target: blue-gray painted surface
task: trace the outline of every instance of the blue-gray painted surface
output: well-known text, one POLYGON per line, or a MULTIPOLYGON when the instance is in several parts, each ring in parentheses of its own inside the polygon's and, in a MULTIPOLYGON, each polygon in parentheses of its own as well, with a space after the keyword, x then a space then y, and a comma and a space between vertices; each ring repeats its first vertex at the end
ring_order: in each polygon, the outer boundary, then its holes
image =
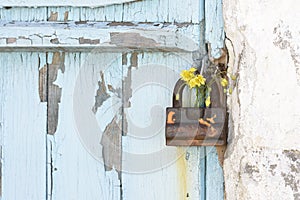
POLYGON ((211 55, 212 57, 217 59, 218 58, 222 55, 222 51, 221 50, 224 46, 225 33, 224 30, 224 24, 222 8, 222 1, 220 0, 208 0, 206 1, 205 2, 205 22, 206 20, 205 26, 205 30, 206 42, 210 44, 211 46, 211 55))

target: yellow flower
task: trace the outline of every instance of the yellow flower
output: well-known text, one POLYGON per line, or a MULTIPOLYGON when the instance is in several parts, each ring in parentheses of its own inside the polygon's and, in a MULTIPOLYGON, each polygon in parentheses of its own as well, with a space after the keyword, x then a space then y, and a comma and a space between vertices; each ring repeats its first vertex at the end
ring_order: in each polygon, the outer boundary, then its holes
POLYGON ((201 75, 197 75, 195 79, 196 79, 196 82, 198 86, 205 85, 205 83, 206 79, 201 75))
POLYGON ((190 71, 186 70, 183 70, 180 75, 182 80, 186 81, 187 82, 188 82, 193 78, 195 77, 194 72, 193 72, 189 70, 190 71))
POLYGON ((232 94, 233 90, 232 88, 229 88, 229 94, 232 94))
POLYGON ((189 84, 190 88, 193 88, 197 86, 200 87, 201 85, 205 85, 205 83, 206 79, 201 75, 197 75, 197 76, 191 79, 188 83, 188 86, 189 84))
POLYGON ((224 88, 225 87, 228 85, 228 81, 224 78, 222 78, 221 80, 221 84, 224 88))
POLYGON ((232 74, 231 77, 231 78, 234 82, 237 78, 237 76, 232 74))
POLYGON ((194 73, 197 69, 193 67, 189 69, 189 71, 194 73))
POLYGON ((188 84, 190 88, 193 88, 197 86, 197 82, 196 82, 195 78, 192 78, 189 82, 188 80, 188 84))
POLYGON ((206 108, 207 106, 208 108, 211 103, 210 96, 208 96, 205 101, 206 108))

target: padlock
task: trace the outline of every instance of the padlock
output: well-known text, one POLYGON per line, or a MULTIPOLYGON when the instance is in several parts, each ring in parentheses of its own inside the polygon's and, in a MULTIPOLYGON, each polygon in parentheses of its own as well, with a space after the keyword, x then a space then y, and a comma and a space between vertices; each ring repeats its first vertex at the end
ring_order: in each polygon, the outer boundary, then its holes
POLYGON ((227 127, 228 120, 226 108, 226 96, 220 83, 216 83, 212 85, 211 101, 212 101, 211 107, 207 108, 191 107, 182 107, 182 98, 183 90, 186 86, 185 81, 179 79, 175 85, 173 95, 173 107, 166 108, 166 122, 165 131, 166 141, 166 145, 171 146, 221 146, 226 145, 227 137, 227 127))

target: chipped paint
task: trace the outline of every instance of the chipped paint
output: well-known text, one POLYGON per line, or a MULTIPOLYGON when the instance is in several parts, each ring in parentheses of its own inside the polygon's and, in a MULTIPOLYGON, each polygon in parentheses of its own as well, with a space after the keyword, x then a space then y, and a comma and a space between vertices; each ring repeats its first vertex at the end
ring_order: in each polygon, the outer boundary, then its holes
POLYGON ((67 22, 68 20, 69 15, 69 11, 65 11, 64 16, 64 22, 67 22))
POLYGON ((117 97, 121 98, 122 96, 122 89, 118 87, 119 88, 114 88, 112 85, 108 84, 107 87, 110 92, 114 93, 117 97))
POLYGON ((50 42, 53 44, 59 44, 60 43, 58 38, 53 38, 55 39, 50 39, 50 42))
POLYGON ((100 44, 100 39, 87 39, 83 37, 80 37, 79 40, 79 44, 100 44))
POLYGON ((48 118, 47 121, 47 133, 52 135, 55 134, 57 126, 58 120, 58 113, 61 96, 62 89, 57 85, 54 82, 56 81, 58 74, 58 70, 59 70, 63 73, 64 73, 65 67, 64 65, 65 53, 54 52, 53 55, 52 63, 50 64, 45 64, 39 71, 39 91, 40 101, 43 102, 47 102, 47 108, 48 106, 47 113, 48 118))
POLYGON ((224 48, 224 44, 225 34, 224 29, 223 12, 222 5, 221 1, 215 0, 211 0, 213 1, 205 1, 205 37, 206 43, 210 44, 210 56, 215 59, 219 59, 222 55, 222 49, 224 48))
MULTIPOLYGON (((1 46, 1 51, 32 51, 57 52, 58 50, 71 52, 86 51, 94 50, 94 47, 100 47, 95 50, 109 51, 128 52, 126 46, 120 46, 110 43, 110 32, 134 32, 149 40, 138 49, 149 51, 162 52, 169 51, 191 52, 198 48, 199 28, 198 22, 199 1, 182 2, 178 1, 170 3, 166 1, 141 1, 133 4, 129 3, 117 6, 97 7, 77 7, 80 3, 84 4, 91 0, 76 2, 70 7, 53 7, 49 5, 59 1, 46 2, 47 7, 29 7, 32 0, 26 1, 26 6, 19 9, 11 8, 9 14, 1 9, 0 17, 3 23, 7 21, 5 17, 10 16, 12 20, 2 28, 8 35, 1 35, 1 42, 8 37, 16 37, 16 43, 11 43, 12 47, 5 45, 1 46), (122 22, 136 20, 137 23, 108 24, 102 21, 113 21, 122 22), (182 41, 182 35, 187 38, 188 42, 195 43, 192 47, 184 44, 188 43, 182 41), (25 21, 24 25, 15 24, 11 21, 25 21), (142 23, 143 21, 156 23, 150 24, 142 23), (157 22, 172 22, 169 24, 157 22), (157 46, 153 45, 152 41, 156 42, 157 46), (19 20, 15 20, 19 16, 19 20)), ((84 54, 66 53, 66 65, 68 65, 67 73, 62 76, 63 81, 59 80, 47 83, 47 72, 50 73, 51 63, 45 68, 40 70, 41 76, 40 101, 48 101, 47 93, 48 89, 47 85, 56 83, 59 88, 62 103, 58 103, 58 111, 64 114, 59 116, 59 127, 55 137, 47 135, 47 139, 53 138, 57 144, 53 143, 53 148, 49 162, 51 170, 51 177, 53 185, 49 185, 50 193, 49 199, 80 199, 84 198, 93 199, 123 199, 116 190, 122 187, 122 182, 115 179, 116 175, 114 170, 104 172, 99 164, 94 161, 82 148, 82 147, 74 137, 76 134, 73 128, 71 102, 68 100, 72 97, 73 81, 84 54), (59 171, 54 172, 57 166, 59 171), (42 79, 46 77, 46 81, 42 79)), ((123 62, 131 68, 121 74, 126 77, 123 82, 126 95, 122 101, 126 101, 125 106, 130 106, 130 100, 132 95, 131 82, 131 69, 135 71, 141 59, 141 54, 134 53, 127 55, 123 62)), ((173 175, 177 177, 175 165, 170 168, 162 170, 163 176, 149 175, 150 179, 170 182, 171 187, 167 190, 175 193, 177 183, 172 183, 173 175)), ((105 134, 114 133, 108 130, 120 125, 120 119, 116 116, 105 129, 105 134)), ((111 82, 112 85, 107 85, 107 92, 120 95, 123 91, 111 82)), ((195 152, 190 154, 190 159, 194 159, 194 162, 190 162, 192 170, 197 174, 197 163, 197 158, 193 157, 195 152)), ((192 197, 200 191, 195 187, 188 192, 184 192, 183 197, 192 197)), ((93 103, 94 89, 89 99, 92 104, 87 106, 90 114, 93 103)), ((186 179, 186 183, 192 181, 198 183, 198 178, 196 174, 194 178, 186 179)), ((105 163, 110 163, 110 157, 105 155, 105 163)), ((152 187, 147 187, 148 179, 143 179, 147 190, 152 187)), ((165 64, 172 64, 177 61, 168 60, 165 64)), ((123 131, 127 133, 127 128, 122 124, 123 131)), ((105 77, 108 83, 111 77, 105 77)), ((108 151, 108 147, 104 147, 104 151, 108 151)), ((114 0, 107 2, 111 5, 114 0)), ((123 122, 127 121, 125 115, 123 122)), ((117 168, 114 164, 111 168, 117 168)), ((63 0, 58 3, 65 3, 63 0)), ((17 0, 11 2, 21 2, 17 0)), ((42 1, 34 3, 42 3, 42 1)))
POLYGON ((47 102, 47 97, 48 99, 47 95, 48 89, 47 90, 48 85, 47 80, 47 73, 48 69, 47 65, 43 65, 45 66, 41 68, 40 67, 40 59, 39 61, 39 65, 38 67, 40 68, 39 71, 39 93, 40 101, 43 102, 47 102))
POLYGON ((98 87, 99 87, 96 93, 95 99, 95 103, 92 109, 93 112, 96 113, 98 109, 106 100, 110 98, 110 96, 107 92, 107 90, 104 77, 104 74, 101 70, 100 75, 101 80, 99 81, 98 82, 98 87))
POLYGON ((75 1, 66 1, 54 0, 50 1, 44 0, 37 1, 33 0, 27 0, 26 2, 22 0, 2 0, 0 4, 1 8, 3 6, 8 9, 12 7, 10 6, 18 7, 22 6, 23 7, 34 7, 61 6, 88 7, 92 7, 107 6, 117 4, 129 3, 141 1, 143 0, 95 0, 75 1))
POLYGON ((132 54, 131 52, 130 62, 130 66, 133 67, 137 68, 138 66, 138 53, 137 52, 133 52, 132 54))
MULTIPOLYGON (((50 51, 56 51, 61 48, 64 51, 86 51, 95 48, 104 52, 107 51, 111 52, 116 51, 121 52, 128 51, 128 48, 146 51, 190 52, 197 51, 199 41, 195 37, 195 30, 199 29, 201 25, 195 24, 191 24, 187 27, 179 27, 175 25, 153 24, 134 24, 137 26, 110 26, 108 22, 74 22, 70 21, 62 23, 53 22, 49 21, 48 23, 42 22, 36 22, 31 24, 27 24, 22 22, 4 22, 0 24, 0 51, 19 51, 23 50, 50 51), (6 42, 1 42, 2 39, 6 42)), ((56 20, 54 13, 50 20, 56 20)))
POLYGON ((58 12, 52 12, 51 10, 51 14, 49 18, 48 17, 48 21, 57 21, 58 17, 58 12))
MULTIPOLYGON (((127 73, 125 77, 123 78, 122 83, 122 114, 123 118, 122 125, 122 135, 125 136, 127 135, 128 129, 128 123, 126 114, 124 111, 124 109, 131 107, 131 104, 130 99, 132 96, 132 66, 128 66, 130 67, 127 67, 127 73)), ((123 54, 122 55, 122 64, 123 64, 125 68, 127 64, 127 54, 125 53, 123 54)))
POLYGON ((132 22, 111 22, 107 25, 112 27, 115 26, 136 26, 138 25, 132 22))
POLYGON ((127 53, 122 53, 122 65, 127 65, 127 53))
POLYGON ((11 44, 16 43, 17 38, 6 38, 6 44, 11 44))
MULTIPOLYGON (((103 133, 101 138, 101 142, 100 142, 103 147, 102 152, 104 165, 106 171, 111 171, 109 170, 115 169, 120 173, 121 171, 121 150, 122 152, 121 143, 121 138, 120 129, 122 126, 122 119, 121 121, 119 116, 115 116, 112 120, 106 127, 103 133)), ((120 179, 120 174, 119 176, 120 179)))
POLYGON ((132 66, 129 66, 127 70, 127 74, 122 83, 123 87, 123 104, 122 104, 124 108, 128 108, 132 106, 131 105, 130 99, 132 96, 132 86, 131 88, 132 80, 132 66))
MULTIPOLYGON (((100 0, 73 1, 71 5, 67 7, 55 6, 56 5, 51 6, 52 1, 48 1, 46 5, 41 7, 39 6, 30 7, 29 2, 34 0, 27 0, 22 2, 27 5, 23 7, 10 7, 10 9, 6 9, 5 7, 0 7, 1 17, 0 15, 1 20, 6 21, 10 20, 13 21, 26 21, 30 22, 35 21, 47 21, 47 16, 49 16, 51 11, 58 12, 59 17, 58 20, 62 22, 65 11, 68 10, 70 15, 68 20, 79 21, 87 21, 130 22, 134 21, 144 23, 155 23, 159 22, 180 23, 199 23, 199 19, 203 21, 203 12, 199 12, 200 5, 200 1, 196 0, 189 2, 174 0, 172 4, 167 1, 162 3, 160 0, 146 0, 120 5, 100 6, 78 7, 77 4, 86 3, 90 1, 95 1, 95 5, 104 1, 100 0), (35 13, 29 15, 26 13, 35 13)), ((61 3, 66 3, 70 1, 63 1, 55 0, 61 3)), ((13 2, 21 1, 22 0, 9 0, 13 2)), ((113 0, 109 0, 110 4, 113 0)), ((0 5, 4 2, 0 1, 0 5)), ((35 0, 35 2, 41 2, 35 0)))
POLYGON ((142 37, 140 33, 126 33, 116 32, 110 34, 111 40, 111 42, 110 43, 118 46, 131 47, 135 48, 148 47, 155 47, 160 45, 154 40, 155 39, 144 37, 143 35, 142 37))
POLYGON ((58 74, 58 70, 60 70, 63 74, 65 70, 64 59, 65 61, 65 53, 61 53, 57 52, 52 54, 54 55, 53 56, 52 63, 48 65, 48 76, 47 80, 48 86, 48 98, 47 96, 48 109, 47 113, 48 118, 47 122, 48 120, 47 126, 48 134, 55 134, 57 128, 58 120, 59 109, 59 105, 61 98, 61 94, 62 90, 59 86, 54 83, 56 81, 58 74))

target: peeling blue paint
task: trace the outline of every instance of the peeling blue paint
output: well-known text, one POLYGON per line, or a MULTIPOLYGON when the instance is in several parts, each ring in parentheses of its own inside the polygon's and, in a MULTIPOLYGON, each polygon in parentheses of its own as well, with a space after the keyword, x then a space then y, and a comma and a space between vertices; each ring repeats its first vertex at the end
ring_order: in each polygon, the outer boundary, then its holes
POLYGON ((225 36, 224 27, 223 12, 222 8, 223 4, 222 5, 222 0, 209 0, 205 1, 205 36, 206 42, 210 44, 211 46, 211 56, 216 59, 220 58, 222 54, 221 50, 224 46, 224 42, 225 36))

